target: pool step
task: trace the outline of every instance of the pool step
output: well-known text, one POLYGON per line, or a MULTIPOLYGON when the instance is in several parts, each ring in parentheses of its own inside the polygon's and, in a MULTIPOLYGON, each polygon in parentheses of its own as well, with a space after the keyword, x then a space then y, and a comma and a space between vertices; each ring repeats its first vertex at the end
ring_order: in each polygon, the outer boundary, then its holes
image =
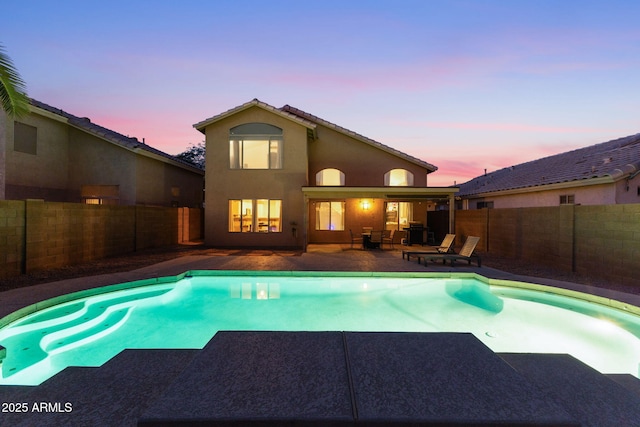
POLYGON ((100 367, 72 367, 68 368, 36 387, 26 386, 0 386, 0 402, 26 402, 30 410, 26 413, 6 413, 1 416, 0 425, 75 426, 134 426, 149 402, 157 398, 176 376, 191 360, 198 350, 125 350, 100 367), (41 408, 44 412, 37 412, 41 408))
POLYGON ((563 354, 526 354, 502 353, 498 355, 529 381, 537 386, 552 399, 558 402, 577 420, 584 426, 640 426, 640 397, 609 377, 601 374, 592 368, 569 355, 563 354))

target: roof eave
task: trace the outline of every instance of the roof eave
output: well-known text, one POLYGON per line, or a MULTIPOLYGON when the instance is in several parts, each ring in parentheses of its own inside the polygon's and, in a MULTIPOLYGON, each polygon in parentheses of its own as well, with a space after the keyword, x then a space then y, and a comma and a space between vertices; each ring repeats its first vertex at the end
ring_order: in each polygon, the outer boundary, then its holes
POLYGON ((472 198, 498 196, 505 196, 526 193, 532 193, 542 191, 547 191, 570 188, 583 187, 596 185, 611 184, 617 181, 610 175, 606 175, 601 177, 581 179, 556 183, 523 187, 485 192, 472 193, 468 194, 461 194, 460 197, 465 198, 472 198))
POLYGON ((305 127, 313 132, 313 136, 315 139, 316 126, 315 124, 292 114, 288 113, 256 99, 253 100, 222 113, 195 124, 192 126, 197 130, 204 134, 206 127, 214 123, 238 113, 253 107, 258 107, 273 113, 293 122, 305 127))

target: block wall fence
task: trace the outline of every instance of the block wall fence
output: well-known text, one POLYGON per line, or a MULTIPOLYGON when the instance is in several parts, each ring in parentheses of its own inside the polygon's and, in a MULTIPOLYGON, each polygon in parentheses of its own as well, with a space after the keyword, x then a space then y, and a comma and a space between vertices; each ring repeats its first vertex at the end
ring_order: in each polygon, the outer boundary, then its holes
POLYGON ((0 201, 0 279, 44 269, 56 268, 146 249, 166 246, 203 239, 203 209, 136 206, 116 206, 50 202, 35 200, 20 201, 0 201))
POLYGON ((529 261, 533 264, 543 265, 584 275, 609 279, 621 285, 640 286, 640 204, 594 206, 567 205, 554 207, 466 210, 456 211, 456 243, 460 244, 470 235, 481 237, 477 250, 510 258, 529 261))

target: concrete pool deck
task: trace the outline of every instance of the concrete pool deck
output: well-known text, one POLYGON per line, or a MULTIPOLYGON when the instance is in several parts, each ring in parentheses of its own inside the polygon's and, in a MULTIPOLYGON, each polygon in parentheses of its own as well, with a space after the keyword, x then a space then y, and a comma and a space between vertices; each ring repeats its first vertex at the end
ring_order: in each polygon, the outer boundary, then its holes
MULTIPOLYGON (((371 413, 382 414, 368 420, 375 425, 438 425, 444 422, 462 425, 480 422, 489 425, 510 421, 522 425, 610 425, 640 425, 640 386, 637 379, 626 376, 604 376, 589 368, 559 355, 546 355, 545 369, 541 369, 538 355, 500 355, 496 357, 466 341, 473 338, 445 337, 428 350, 434 354, 449 354, 454 363, 443 366, 433 381, 415 381, 411 367, 420 367, 426 358, 419 347, 411 351, 409 342, 416 342, 410 335, 397 338, 384 336, 384 340, 393 339, 408 340, 396 355, 383 352, 390 347, 384 343, 372 344, 388 357, 376 380, 385 385, 397 379, 397 370, 388 366, 406 366, 406 393, 392 396, 403 404, 429 401, 436 416, 430 418, 425 407, 416 412, 423 418, 385 418, 384 413, 392 414, 402 406, 387 405, 389 397, 380 396, 380 402, 368 407, 371 413), (555 418, 533 411, 531 418, 508 418, 522 413, 520 406, 500 409, 488 407, 490 398, 514 387, 531 394, 542 407, 554 408, 555 418), (468 390, 470 377, 461 376, 456 367, 466 365, 489 395, 478 395, 476 402, 460 402, 460 395, 472 400, 474 394, 460 391, 468 390), (478 417, 456 418, 459 404, 476 405, 478 417), (512 380, 503 383, 495 372, 500 372, 512 380), (514 375, 519 383, 514 386, 514 375)), ((37 387, 0 386, 0 403, 27 402, 30 409, 27 413, 1 414, 0 425, 175 425, 245 425, 249 421, 264 425, 281 425, 292 420, 273 416, 266 419, 232 417, 217 419, 200 406, 201 418, 169 419, 173 412, 166 405, 198 404, 192 400, 203 394, 229 393, 205 378, 227 373, 230 380, 239 372, 226 371, 227 367, 243 368, 242 361, 256 352, 265 358, 249 360, 246 367, 253 372, 284 361, 281 353, 269 343, 278 336, 264 340, 267 344, 254 343, 255 351, 244 354, 245 359, 217 361, 219 372, 207 370, 220 350, 125 350, 100 368, 69 368, 37 387), (33 405, 42 402, 51 403, 56 411, 33 412, 33 405), (70 412, 63 412, 67 401, 74 409, 70 412), (184 395, 185 390, 201 390, 195 394, 184 395), (266 359, 275 364, 264 365, 266 359)), ((355 271, 360 272, 470 272, 497 279, 524 281, 584 292, 640 306, 640 296, 564 282, 523 277, 484 267, 480 268, 460 263, 453 267, 430 263, 428 269, 414 261, 403 260, 400 251, 361 251, 338 245, 314 245, 304 254, 284 251, 258 251, 240 257, 221 251, 199 256, 186 256, 132 271, 54 282, 0 293, 0 317, 45 299, 102 286, 175 275, 191 270, 355 271)), ((296 418, 297 425, 353 425, 367 425, 363 404, 370 401, 354 400, 363 384, 370 385, 372 372, 366 373, 361 385, 355 376, 345 385, 352 394, 346 402, 354 409, 343 417, 329 418, 296 418)), ((311 354, 304 353, 288 365, 282 364, 273 369, 282 371, 279 396, 287 396, 292 370, 300 368, 303 373, 311 354)), ((350 355, 349 369, 365 368, 374 362, 371 351, 361 352, 352 346, 343 345, 350 355)), ((314 333, 305 333, 298 339, 303 343, 301 351, 319 356, 318 338, 314 333)), ((333 390, 341 383, 313 381, 303 376, 311 399, 328 387, 333 390)), ((259 376, 246 379, 243 385, 250 388, 260 384, 259 376)), ((343 351, 342 340, 334 341, 335 351, 343 351)), ((296 398, 303 399, 298 388, 296 398)), ((242 333, 237 339, 247 339, 242 333)))
POLYGON ((618 291, 545 278, 522 276, 486 267, 479 267, 462 262, 457 263, 454 267, 437 263, 429 263, 427 268, 418 262, 402 260, 401 249, 391 250, 373 250, 367 251, 351 249, 349 245, 325 244, 323 245, 309 245, 307 252, 301 253, 293 251, 261 250, 252 251, 239 256, 232 251, 219 250, 203 255, 178 257, 174 259, 131 271, 64 280, 10 290, 0 293, 0 319, 16 311, 41 301, 74 292, 105 286, 141 280, 178 275, 191 270, 261 270, 284 271, 345 271, 368 272, 401 272, 476 273, 488 278, 535 283, 597 296, 640 307, 640 295, 626 293, 618 291))

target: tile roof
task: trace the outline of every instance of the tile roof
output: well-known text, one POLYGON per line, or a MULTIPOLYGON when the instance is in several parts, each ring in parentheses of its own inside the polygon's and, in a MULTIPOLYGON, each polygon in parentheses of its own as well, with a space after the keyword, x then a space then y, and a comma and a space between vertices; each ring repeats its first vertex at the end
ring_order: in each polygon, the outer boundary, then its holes
POLYGON ((33 106, 65 118, 69 124, 88 133, 132 151, 141 150, 178 164, 182 167, 196 171, 203 172, 201 168, 167 153, 163 152, 140 141, 134 137, 129 137, 103 127, 91 122, 89 118, 76 116, 54 107, 31 98, 30 102, 33 106))
POLYGON ((475 178, 459 186, 460 190, 457 196, 466 196, 562 183, 574 182, 578 185, 583 184, 589 179, 609 177, 612 181, 616 181, 640 170, 640 133, 629 136, 543 158, 509 167, 475 178))
POLYGON ((431 172, 438 170, 436 166, 402 152, 379 142, 320 118, 311 114, 296 108, 289 105, 285 105, 279 109, 281 110, 290 113, 314 123, 320 124, 368 144, 394 155, 402 158, 427 169, 431 172))
POLYGON ((204 129, 210 124, 232 115, 249 108, 255 106, 259 107, 298 123, 314 131, 317 125, 299 116, 292 114, 261 101, 255 98, 250 101, 219 114, 211 117, 193 125, 194 128, 204 133, 204 129))
POLYGON ((193 127, 202 132, 210 124, 251 107, 257 106, 296 122, 306 127, 315 137, 316 125, 318 124, 335 130, 394 155, 402 158, 427 169, 431 172, 436 171, 437 167, 431 164, 390 147, 371 139, 313 115, 288 105, 278 108, 272 106, 257 99, 254 99, 248 102, 202 121, 193 125, 193 127))

